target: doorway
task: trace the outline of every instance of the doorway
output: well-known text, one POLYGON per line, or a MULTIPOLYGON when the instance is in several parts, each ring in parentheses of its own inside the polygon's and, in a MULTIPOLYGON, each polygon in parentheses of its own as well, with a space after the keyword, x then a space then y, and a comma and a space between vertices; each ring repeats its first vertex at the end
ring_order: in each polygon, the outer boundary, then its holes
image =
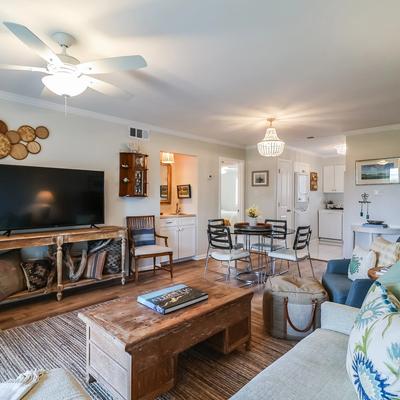
POLYGON ((287 160, 279 159, 278 162, 277 190, 277 220, 283 219, 287 221, 288 228, 294 228, 293 203, 293 166, 291 160, 287 160))
POLYGON ((244 161, 240 160, 225 158, 220 158, 219 171, 219 216, 230 221, 231 225, 237 222, 243 221, 244 215, 244 161))

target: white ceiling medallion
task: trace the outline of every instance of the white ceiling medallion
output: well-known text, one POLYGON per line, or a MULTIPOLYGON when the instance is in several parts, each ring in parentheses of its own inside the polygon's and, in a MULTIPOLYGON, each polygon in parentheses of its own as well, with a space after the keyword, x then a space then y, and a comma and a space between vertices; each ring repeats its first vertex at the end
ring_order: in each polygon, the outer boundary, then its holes
POLYGON ((345 143, 344 144, 340 144, 335 146, 335 148, 337 152, 337 154, 342 155, 346 155, 347 149, 347 147, 345 143))
POLYGON ((265 157, 275 157, 281 155, 284 149, 285 143, 277 136, 276 129, 271 126, 275 118, 268 118, 267 120, 269 123, 269 127, 267 128, 265 136, 263 140, 257 144, 257 147, 259 154, 265 157))

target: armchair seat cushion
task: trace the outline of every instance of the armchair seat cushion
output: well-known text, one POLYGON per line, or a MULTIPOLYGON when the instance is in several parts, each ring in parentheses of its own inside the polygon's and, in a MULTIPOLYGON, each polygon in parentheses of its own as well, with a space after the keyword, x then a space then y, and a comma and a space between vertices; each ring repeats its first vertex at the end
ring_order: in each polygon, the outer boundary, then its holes
POLYGON ((345 304, 353 282, 346 275, 331 273, 325 273, 322 279, 322 283, 328 293, 330 300, 336 303, 345 304))
POLYGON ((163 254, 171 252, 172 254, 173 250, 173 249, 169 247, 158 245, 147 245, 143 246, 137 247, 135 249, 135 256, 144 256, 154 254, 163 254))
POLYGON ((269 252, 269 256, 272 258, 281 259, 291 261, 295 261, 306 258, 308 255, 307 251, 303 250, 298 251, 297 254, 297 259, 296 257, 296 253, 293 249, 283 248, 276 251, 269 252))

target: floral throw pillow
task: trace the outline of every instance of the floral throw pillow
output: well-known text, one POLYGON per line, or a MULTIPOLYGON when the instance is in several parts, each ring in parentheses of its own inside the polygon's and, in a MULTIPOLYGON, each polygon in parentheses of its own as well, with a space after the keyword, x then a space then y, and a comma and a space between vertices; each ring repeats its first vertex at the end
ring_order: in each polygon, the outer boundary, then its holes
POLYGON ((357 317, 349 337, 346 365, 348 374, 360 400, 398 400, 400 396, 400 302, 379 282, 375 282, 368 293, 357 317))
POLYGON ((365 250, 358 246, 355 246, 349 266, 348 273, 348 278, 352 280, 361 279, 369 279, 368 274, 368 269, 375 267, 376 263, 376 255, 374 251, 365 250))

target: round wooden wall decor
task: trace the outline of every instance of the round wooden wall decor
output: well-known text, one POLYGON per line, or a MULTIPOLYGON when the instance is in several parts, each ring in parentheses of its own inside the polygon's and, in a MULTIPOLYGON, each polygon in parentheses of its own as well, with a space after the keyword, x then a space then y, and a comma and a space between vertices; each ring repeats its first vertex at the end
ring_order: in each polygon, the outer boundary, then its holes
POLYGON ((42 126, 38 126, 35 131, 37 137, 41 139, 45 139, 48 138, 49 134, 49 130, 46 127, 42 126))
POLYGON ((10 154, 11 148, 11 144, 9 140, 5 134, 0 133, 0 159, 6 157, 10 154))
POLYGON ((4 134, 8 131, 8 127, 6 123, 4 121, 0 120, 0 133, 4 134))
POLYGON ((21 139, 20 134, 16 131, 11 130, 7 132, 6 135, 9 140, 11 144, 15 144, 19 143, 21 139))
POLYGON ((40 152, 41 150, 41 146, 38 142, 34 141, 27 143, 26 147, 27 147, 28 152, 32 154, 36 154, 40 152))
POLYGON ((10 156, 17 160, 21 160, 25 159, 28 155, 28 151, 26 146, 24 144, 20 143, 12 145, 10 156))
POLYGON ((26 142, 30 142, 34 140, 35 140, 36 136, 34 128, 31 128, 33 127, 26 125, 24 125, 17 129, 20 135, 22 140, 26 142))

